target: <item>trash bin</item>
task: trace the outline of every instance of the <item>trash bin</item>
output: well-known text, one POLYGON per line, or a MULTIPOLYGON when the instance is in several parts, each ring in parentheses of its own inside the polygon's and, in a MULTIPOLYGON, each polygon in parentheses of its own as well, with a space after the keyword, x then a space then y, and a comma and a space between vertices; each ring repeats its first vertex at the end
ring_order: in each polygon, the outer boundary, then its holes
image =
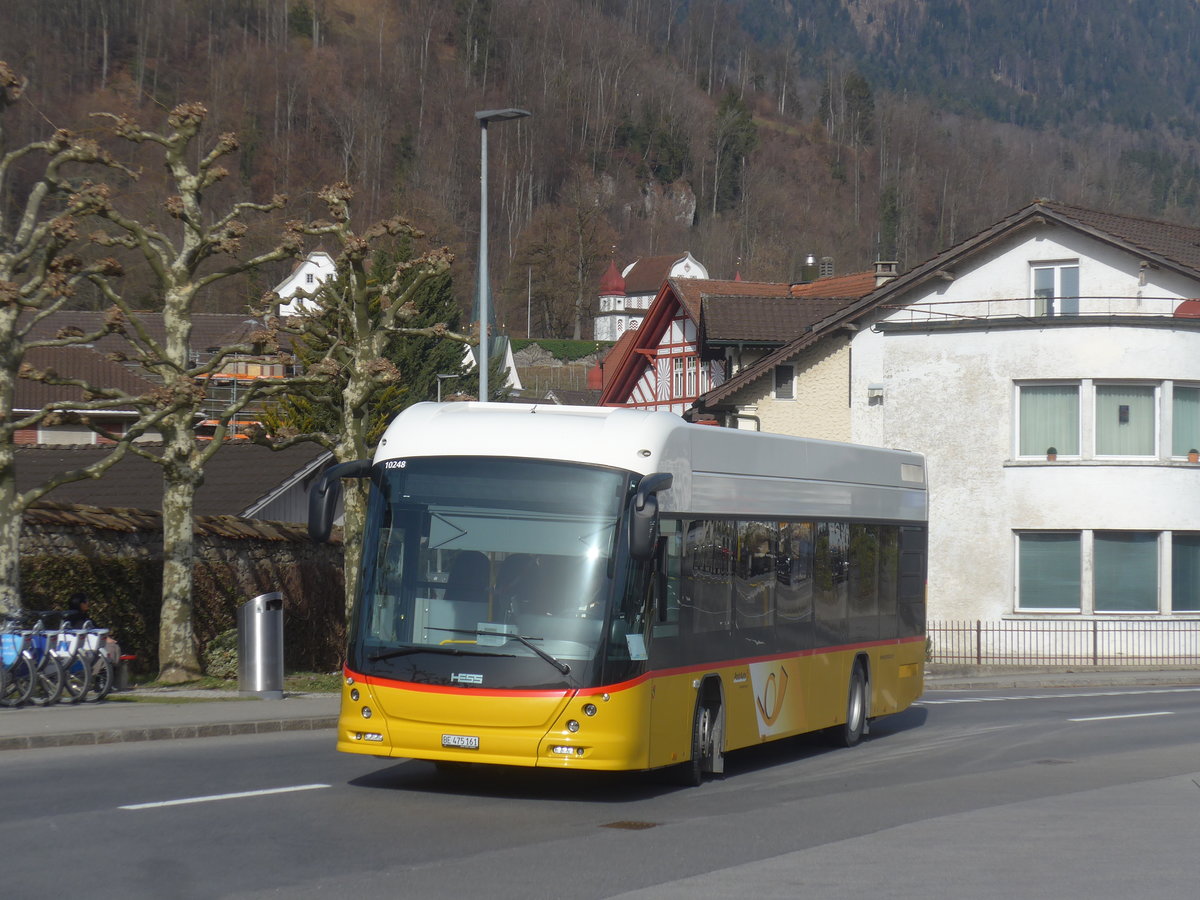
POLYGON ((238 669, 239 691, 244 694, 255 694, 264 699, 283 699, 283 612, 281 591, 261 594, 238 608, 238 669))

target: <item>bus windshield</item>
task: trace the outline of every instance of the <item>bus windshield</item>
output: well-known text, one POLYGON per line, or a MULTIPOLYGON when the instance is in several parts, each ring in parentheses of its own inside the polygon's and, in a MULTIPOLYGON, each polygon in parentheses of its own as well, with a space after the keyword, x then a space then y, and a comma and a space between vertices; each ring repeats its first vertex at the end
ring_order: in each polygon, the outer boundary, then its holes
POLYGON ((363 573, 351 652, 356 670, 402 680, 467 687, 516 688, 580 685, 596 661, 614 588, 613 568, 621 510, 636 478, 627 472, 550 461, 473 457, 388 459, 375 466, 364 548, 363 573))

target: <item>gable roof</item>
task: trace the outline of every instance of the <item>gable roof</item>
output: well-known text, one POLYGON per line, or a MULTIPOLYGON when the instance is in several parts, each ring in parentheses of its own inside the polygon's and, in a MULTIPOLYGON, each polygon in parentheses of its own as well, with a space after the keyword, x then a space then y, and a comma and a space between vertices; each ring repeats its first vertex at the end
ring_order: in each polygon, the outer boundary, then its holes
POLYGON ((640 258, 624 271, 624 290, 626 295, 637 294, 656 293, 671 274, 671 270, 675 265, 691 258, 690 251, 679 254, 640 258))
POLYGON ((889 302, 895 302, 908 292, 952 272, 955 266, 1021 229, 1033 225, 1064 226, 1192 279, 1200 279, 1200 228, 1088 209, 1043 199, 1034 202, 954 246, 938 254, 899 277, 871 290, 860 298, 813 325, 812 330, 783 345, 700 398, 698 405, 704 408, 727 398, 740 389, 773 371, 775 365, 783 362, 874 309, 889 302))
MULTIPOLYGON (((317 444, 299 444, 277 452, 245 441, 224 444, 205 466, 205 476, 195 495, 194 516, 249 515, 284 488, 310 472, 329 453, 317 444)), ((132 453, 128 453, 101 477, 63 485, 46 496, 48 500, 63 503, 79 503, 104 507, 127 507, 161 511, 163 482, 160 465, 132 453)), ((74 447, 16 447, 16 472, 17 490, 27 490, 59 473, 88 465, 111 452, 111 447, 78 446, 74 447)))
MULTIPOLYGON (((229 314, 217 313, 192 313, 191 320, 190 346, 195 352, 207 351, 244 339, 247 334, 264 326, 262 322, 246 313, 229 314)), ((52 338, 63 328, 76 327, 85 333, 95 332, 103 326, 109 314, 102 311, 62 310, 45 317, 34 326, 30 334, 31 340, 52 338)), ((138 317, 150 337, 156 341, 166 340, 162 313, 152 311, 138 311, 138 317)), ((108 334, 90 346, 100 353, 129 352, 130 344, 121 334, 108 334)))
MULTIPOLYGON (((123 365, 108 359, 91 348, 81 347, 36 347, 26 350, 24 362, 38 371, 54 371, 60 376, 82 380, 98 387, 115 388, 135 396, 142 396, 155 388, 154 384, 123 365)), ((81 402, 85 399, 82 389, 73 385, 57 385, 25 378, 17 378, 14 387, 14 411, 34 411, 54 402, 81 402)))
POLYGON ((807 329, 835 314, 861 296, 862 291, 875 288, 874 274, 868 272, 800 284, 681 278, 670 278, 661 287, 638 330, 627 333, 617 342, 605 363, 606 382, 601 403, 615 402, 614 398, 630 391, 642 373, 634 359, 639 350, 648 350, 655 345, 678 305, 701 330, 703 340, 719 343, 737 341, 775 344, 788 341, 790 336, 807 329), (706 317, 710 312, 716 315, 715 329, 706 317))
POLYGON ((816 298, 733 296, 706 296, 702 300, 704 342, 709 344, 752 343, 776 345, 785 342, 836 312, 850 301, 846 299, 816 298))

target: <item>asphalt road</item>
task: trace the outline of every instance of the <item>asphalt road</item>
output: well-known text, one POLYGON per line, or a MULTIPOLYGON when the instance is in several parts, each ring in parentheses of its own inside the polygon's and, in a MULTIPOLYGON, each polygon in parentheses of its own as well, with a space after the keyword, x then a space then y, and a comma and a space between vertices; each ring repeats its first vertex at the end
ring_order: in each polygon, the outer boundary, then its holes
POLYGON ((33 891, 91 898, 326 897, 330 896, 571 898, 826 897, 914 897, 1195 898, 1200 882, 1200 687, 930 693, 919 707, 875 723, 868 741, 853 750, 831 750, 812 737, 729 754, 726 777, 693 790, 667 787, 652 775, 590 776, 517 770, 482 770, 444 778, 430 764, 337 755, 329 731, 6 752, 0 760, 0 837, 3 897, 31 896, 33 891))

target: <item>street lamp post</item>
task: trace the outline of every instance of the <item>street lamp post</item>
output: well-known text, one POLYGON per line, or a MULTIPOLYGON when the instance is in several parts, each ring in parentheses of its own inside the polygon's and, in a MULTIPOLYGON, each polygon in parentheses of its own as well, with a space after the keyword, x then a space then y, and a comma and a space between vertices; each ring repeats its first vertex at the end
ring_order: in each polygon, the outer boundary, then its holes
POLYGON ((480 314, 479 331, 479 401, 486 401, 489 395, 488 374, 488 256, 487 248, 488 238, 488 216, 487 136, 489 123, 493 121, 504 121, 531 116, 529 111, 513 108, 476 111, 475 116, 480 123, 481 139, 481 188, 480 243, 478 272, 479 310, 480 314))

